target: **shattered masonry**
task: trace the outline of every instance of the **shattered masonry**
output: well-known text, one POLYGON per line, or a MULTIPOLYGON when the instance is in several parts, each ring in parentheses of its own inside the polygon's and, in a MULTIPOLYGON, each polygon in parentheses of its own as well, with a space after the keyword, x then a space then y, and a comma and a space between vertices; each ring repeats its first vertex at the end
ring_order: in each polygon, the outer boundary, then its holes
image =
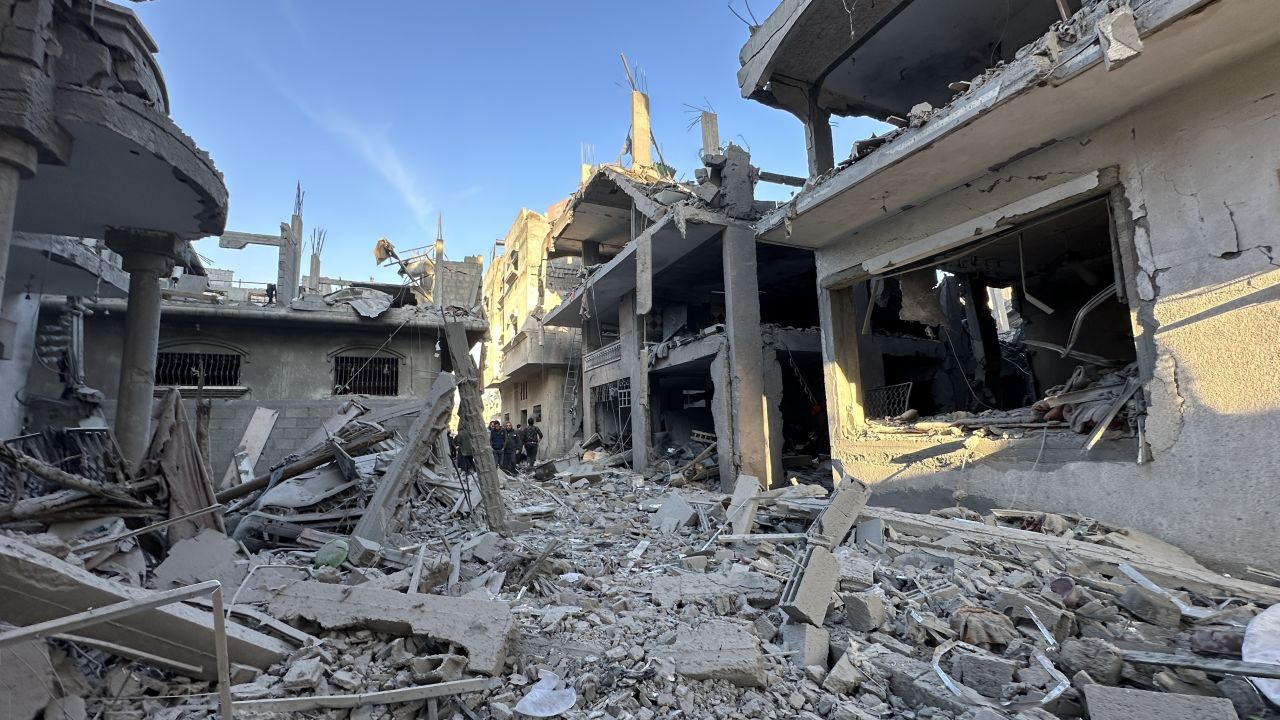
POLYGON ((305 234, 302 186, 278 233, 226 232, 227 190, 211 159, 173 124, 151 37, 126 7, 85 0, 0 0, 0 388, 23 388, 0 406, 0 713, 7 718, 609 718, 1063 720, 1280 717, 1280 582, 1273 508, 1277 317, 1269 229, 1275 225, 1276 159, 1262 151, 1280 130, 1280 100, 1267 80, 1280 75, 1280 7, 1265 0, 1058 0, 1010 8, 999 2, 785 0, 752 32, 739 57, 742 96, 792 113, 805 125, 807 179, 756 168, 746 149, 720 141, 718 117, 700 111, 701 166, 680 182, 652 139, 649 96, 632 84, 629 131, 618 162, 583 166, 579 187, 544 213, 523 209, 489 256, 446 261, 442 218, 434 245, 404 250, 381 238, 374 259, 398 268, 403 285, 322 276, 323 228, 305 234), (249 283, 201 263, 190 242, 213 234, 224 248, 277 247, 274 282, 249 283), (830 116, 870 115, 896 128, 836 156, 830 116), (142 153, 159 161, 125 190, 102 159, 142 153), (755 199, 759 182, 799 188, 784 205, 755 199), (484 431, 492 419, 519 425, 523 434, 484 431), (151 200, 179 195, 190 218, 151 200), (40 293, 16 285, 40 276, 40 293))

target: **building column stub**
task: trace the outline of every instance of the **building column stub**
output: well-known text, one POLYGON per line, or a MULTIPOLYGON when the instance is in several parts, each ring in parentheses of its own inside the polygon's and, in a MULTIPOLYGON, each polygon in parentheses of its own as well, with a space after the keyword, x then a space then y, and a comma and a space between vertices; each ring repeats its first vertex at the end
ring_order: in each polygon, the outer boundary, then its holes
POLYGON ((723 232, 723 263, 725 298, 725 324, 729 345, 735 424, 735 453, 739 472, 757 477, 768 487, 773 479, 772 444, 769 439, 769 429, 766 408, 768 401, 765 390, 763 342, 760 327, 760 314, 755 233, 748 227, 730 224, 723 232))
MULTIPOLYGON (((33 176, 38 163, 37 151, 35 147, 8 134, 0 133, 0 302, 3 302, 6 276, 13 231, 20 179, 33 176)), ((7 330, 0 328, 6 338, 10 334, 7 330)))

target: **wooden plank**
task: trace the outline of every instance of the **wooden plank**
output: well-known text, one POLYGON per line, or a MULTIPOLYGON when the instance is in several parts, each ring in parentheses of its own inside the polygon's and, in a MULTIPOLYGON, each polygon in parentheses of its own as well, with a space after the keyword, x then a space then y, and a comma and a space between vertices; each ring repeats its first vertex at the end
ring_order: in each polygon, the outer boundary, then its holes
POLYGON ((232 706, 234 711, 293 712, 325 708, 335 709, 359 707, 365 705, 383 705, 456 695, 471 692, 478 692, 495 687, 502 681, 498 678, 475 678, 370 693, 233 701, 232 706))
POLYGON ((253 414, 219 486, 222 490, 237 485, 240 481, 235 456, 243 452, 248 458, 250 467, 256 467, 262 453, 279 415, 278 411, 269 408, 257 407, 253 414))
POLYGON ((1221 675, 1240 675, 1259 678, 1280 679, 1280 664, 1250 662, 1237 660, 1129 650, 1121 650, 1121 654, 1126 661, 1135 663, 1168 667, 1188 668, 1221 675))

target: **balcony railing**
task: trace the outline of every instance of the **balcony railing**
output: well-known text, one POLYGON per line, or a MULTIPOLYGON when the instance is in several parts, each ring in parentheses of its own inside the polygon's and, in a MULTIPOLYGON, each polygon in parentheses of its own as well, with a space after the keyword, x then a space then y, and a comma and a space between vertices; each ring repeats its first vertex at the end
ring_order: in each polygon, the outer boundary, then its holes
POLYGON ((617 341, 586 354, 583 359, 583 366, 585 370, 591 370, 620 360, 621 356, 620 347, 620 341, 617 341))

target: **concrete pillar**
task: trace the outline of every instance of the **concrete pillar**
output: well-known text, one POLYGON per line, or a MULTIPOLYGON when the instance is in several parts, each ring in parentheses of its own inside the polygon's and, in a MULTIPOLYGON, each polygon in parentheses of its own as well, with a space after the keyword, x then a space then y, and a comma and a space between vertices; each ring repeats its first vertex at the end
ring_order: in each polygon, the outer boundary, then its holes
POLYGON ((0 360, 0 441, 21 435, 25 411, 21 401, 33 361, 38 321, 40 298, 39 294, 29 294, 17 288, 4 296, 0 318, 6 326, 12 328, 13 332, 5 343, 4 356, 0 360))
POLYGON ((22 177, 29 177, 34 174, 37 163, 36 148, 11 136, 0 133, 0 303, 5 298, 5 283, 15 217, 19 183, 22 177))
POLYGON ((642 333, 644 319, 635 313, 636 301, 635 292, 622 296, 619 307, 619 327, 621 360, 628 370, 631 387, 630 391, 631 397, 630 416, 633 454, 633 468, 638 472, 646 472, 651 435, 648 392, 648 370, 642 333))
POLYGON ((740 472, 758 477, 768 488, 773 480, 773 453, 767 421, 767 399, 764 384, 764 361, 761 332, 755 234, 748 226, 727 226, 723 234, 723 263, 725 298, 725 323, 729 347, 736 431, 735 452, 740 472))
POLYGON ((171 251, 176 243, 174 239, 147 233, 109 233, 107 239, 109 247, 123 255, 123 269, 130 274, 130 287, 125 322, 125 333, 115 419, 115 434, 125 460, 135 469, 144 456, 150 437, 150 425, 155 385, 155 372, 161 314, 161 282, 173 270, 174 258, 171 251))
POLYGON ((737 474, 734 446, 734 405, 727 347, 722 347, 716 354, 711 363, 710 370, 713 389, 711 408, 715 433, 717 437, 717 452, 721 491, 731 494, 736 486, 737 474))
POLYGON ((807 94, 807 111, 804 119, 806 146, 810 177, 815 177, 830 171, 834 166, 834 153, 832 133, 830 123, 830 113, 818 106, 816 101, 818 94, 816 89, 807 94))
POLYGON ((859 350, 859 321, 854 309, 854 288, 828 289, 819 287, 818 291, 824 373, 825 397, 833 457, 848 461, 848 454, 843 452, 865 421, 863 398, 864 390, 860 375, 859 350))
POLYGON ((652 140, 649 111, 649 99, 644 93, 634 90, 631 94, 631 117, 632 121, 631 134, 631 151, 634 167, 645 167, 652 166, 652 140))

